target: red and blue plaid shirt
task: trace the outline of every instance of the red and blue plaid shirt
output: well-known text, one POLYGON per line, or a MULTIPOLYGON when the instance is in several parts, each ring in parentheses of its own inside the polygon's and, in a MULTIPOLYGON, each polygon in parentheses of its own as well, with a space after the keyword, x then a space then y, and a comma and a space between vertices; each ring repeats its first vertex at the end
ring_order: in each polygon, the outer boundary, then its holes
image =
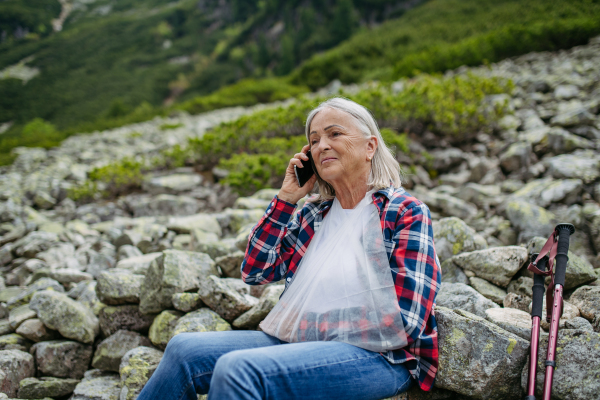
MULTIPOLYGON (((439 260, 435 252, 431 216, 428 207, 401 188, 390 187, 373 193, 373 200, 379 211, 385 244, 408 342, 404 348, 381 353, 391 364, 405 363, 411 374, 419 383, 420 388, 427 391, 432 388, 438 367, 438 350, 437 327, 434 315, 435 299, 441 285, 441 270, 439 260)), ((275 196, 261 219, 251 232, 244 260, 241 265, 242 278, 246 284, 256 285, 285 280, 285 293, 315 233, 321 226, 323 219, 332 205, 332 200, 316 203, 308 202, 295 214, 296 205, 286 202, 275 196)))

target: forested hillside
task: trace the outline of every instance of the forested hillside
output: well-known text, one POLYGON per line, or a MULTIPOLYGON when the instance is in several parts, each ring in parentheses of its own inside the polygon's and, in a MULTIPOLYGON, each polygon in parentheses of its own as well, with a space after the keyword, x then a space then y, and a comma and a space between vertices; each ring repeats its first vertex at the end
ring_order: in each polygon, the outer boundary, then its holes
POLYGON ((143 114, 150 108, 170 104, 174 101, 208 93, 246 77, 261 77, 287 74, 303 60, 318 52, 332 47, 351 36, 361 26, 375 26, 383 20, 401 15, 403 10, 419 2, 403 0, 356 1, 346 0, 317 1, 165 0, 104 0, 74 2, 60 32, 53 32, 51 20, 60 16, 60 4, 55 0, 40 0, 30 8, 15 0, 0 2, 0 69, 16 64, 27 57, 34 56, 25 66, 39 69, 39 74, 24 85, 21 79, 0 79, 0 91, 4 94, 0 110, 0 121, 26 122, 38 116, 63 129, 101 117, 119 117, 134 111, 143 114))
POLYGON ((346 83, 376 80, 387 82, 422 71, 434 73, 464 65, 477 65, 532 51, 555 50, 581 44, 600 32, 600 3, 587 0, 532 0, 528 1, 504 0, 377 0, 283 1, 185 0, 170 2, 163 0, 89 0, 70 3, 69 13, 50 0, 37 0, 26 5, 16 0, 0 2, 0 132, 0 165, 12 162, 11 150, 17 146, 53 147, 71 134, 111 128, 182 110, 193 114, 229 106, 256 104, 289 98, 322 87, 337 78, 346 83))

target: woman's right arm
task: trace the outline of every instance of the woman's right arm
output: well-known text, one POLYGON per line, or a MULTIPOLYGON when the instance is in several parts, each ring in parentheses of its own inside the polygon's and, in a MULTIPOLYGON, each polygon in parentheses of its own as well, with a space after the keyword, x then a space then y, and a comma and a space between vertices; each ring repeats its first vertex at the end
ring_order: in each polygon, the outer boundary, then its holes
POLYGON ((306 152, 310 149, 308 145, 303 147, 302 152, 295 155, 289 162, 281 189, 269 205, 266 212, 258 223, 253 229, 250 235, 244 259, 241 265, 241 273, 243 281, 250 285, 257 285, 278 281, 284 278, 296 251, 296 245, 299 241, 298 237, 304 224, 303 212, 297 213, 294 217, 294 212, 300 199, 310 192, 316 181, 316 174, 302 187, 298 187, 293 165, 302 168, 301 159, 307 160, 306 152))
POLYGON ((269 205, 266 212, 250 234, 244 259, 241 265, 241 274, 244 282, 251 285, 256 285, 279 281, 284 278, 296 249, 295 246, 302 222, 302 216, 298 212, 294 217, 294 212, 297 205, 284 201, 275 196, 273 200, 269 205))

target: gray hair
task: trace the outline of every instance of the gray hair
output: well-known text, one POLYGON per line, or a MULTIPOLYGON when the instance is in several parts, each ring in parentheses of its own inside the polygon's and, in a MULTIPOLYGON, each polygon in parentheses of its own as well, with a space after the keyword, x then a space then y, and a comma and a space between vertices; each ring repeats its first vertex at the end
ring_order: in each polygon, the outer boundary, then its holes
MULTIPOLYGON (((386 145, 380 132, 377 123, 371 113, 363 106, 351 100, 340 97, 334 97, 323 102, 309 113, 306 121, 305 132, 308 143, 310 144, 309 136, 310 126, 316 114, 326 108, 335 109, 346 113, 351 116, 357 128, 363 133, 366 138, 376 136, 378 145, 372 160, 370 176, 367 183, 371 189, 377 190, 391 186, 396 188, 401 186, 401 171, 399 163, 386 145)), ((317 182, 319 190, 319 197, 315 200, 328 200, 335 197, 335 192, 332 186, 317 175, 317 182)))

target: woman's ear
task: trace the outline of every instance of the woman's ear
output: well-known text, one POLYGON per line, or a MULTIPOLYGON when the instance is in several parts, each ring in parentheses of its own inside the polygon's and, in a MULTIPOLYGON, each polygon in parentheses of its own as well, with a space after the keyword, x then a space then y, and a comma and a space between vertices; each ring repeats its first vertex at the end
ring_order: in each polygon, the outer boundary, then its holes
POLYGON ((367 144, 367 159, 368 161, 372 160, 378 145, 377 137, 376 136, 372 136, 368 139, 367 144))

